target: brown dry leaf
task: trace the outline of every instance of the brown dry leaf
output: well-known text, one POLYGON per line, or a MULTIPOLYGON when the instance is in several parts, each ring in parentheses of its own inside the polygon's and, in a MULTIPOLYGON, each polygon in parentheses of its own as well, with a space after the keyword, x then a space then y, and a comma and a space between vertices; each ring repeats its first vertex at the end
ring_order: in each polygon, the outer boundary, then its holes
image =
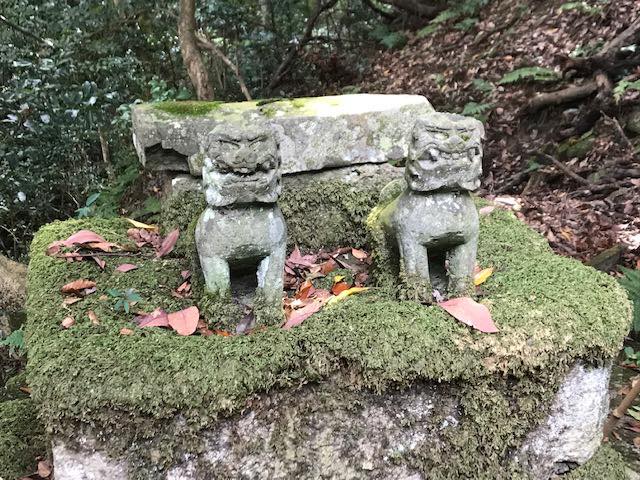
POLYGON ((140 327, 169 327, 169 324, 167 314, 162 308, 158 308, 149 314, 143 314, 135 317, 134 320, 138 325, 140 327))
POLYGON ((330 273, 335 270, 338 266, 336 262, 333 258, 331 258, 325 262, 321 265, 321 269, 320 272, 324 275, 326 275, 330 273))
POLYGON ((93 326, 94 325, 99 325, 100 323, 96 314, 93 310, 89 310, 87 313, 87 315, 93 326))
POLYGON ((360 260, 365 260, 368 256, 368 255, 365 251, 358 249, 352 248, 351 252, 354 257, 360 260))
POLYGON ((634 446, 637 448, 640 448, 640 436, 638 436, 633 439, 634 446))
POLYGON ((40 477, 45 478, 46 478, 50 476, 52 472, 52 468, 50 463, 46 460, 43 460, 38 462, 37 469, 37 473, 40 477))
POLYGON ((115 271, 122 273, 125 273, 138 268, 136 265, 128 263, 124 263, 115 268, 115 271))
POLYGON ((295 295, 295 298, 303 300, 307 299, 315 293, 315 289, 311 281, 310 280, 306 280, 295 295))
POLYGON ((71 296, 69 297, 65 297, 63 301, 63 306, 69 306, 74 304, 82 300, 84 298, 80 297, 71 296))
POLYGON ((125 336, 130 336, 134 334, 134 331, 128 328, 121 328, 119 334, 125 336))
POLYGON ((320 310, 326 302, 318 299, 314 299, 303 307, 299 309, 291 311, 286 321, 282 327, 284 329, 289 329, 300 324, 309 317, 320 310))
POLYGON ((96 283, 94 281, 90 280, 83 279, 79 279, 69 283, 63 286, 61 290, 63 294, 78 294, 88 289, 92 289, 92 288, 96 287, 96 283))
POLYGON ((101 270, 105 270, 104 269, 106 265, 106 261, 96 256, 94 256, 90 257, 94 260, 101 270))
POLYGON ((331 293, 336 296, 350 288, 350 285, 343 281, 337 281, 333 286, 331 290, 331 293))
POLYGON ((75 319, 71 316, 67 316, 62 320, 61 325, 63 328, 67 329, 74 325, 75 323, 75 319))

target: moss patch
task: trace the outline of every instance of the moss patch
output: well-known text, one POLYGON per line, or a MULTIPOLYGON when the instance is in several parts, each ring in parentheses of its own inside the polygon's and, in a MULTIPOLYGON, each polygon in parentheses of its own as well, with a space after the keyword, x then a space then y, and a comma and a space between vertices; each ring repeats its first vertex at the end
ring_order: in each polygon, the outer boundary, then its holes
POLYGON ((159 102, 153 105, 154 108, 161 111, 172 115, 181 116, 202 116, 219 109, 223 103, 218 101, 209 102, 195 101, 170 101, 168 102, 159 102))
POLYGON ((30 399, 0 402, 0 479, 12 480, 34 472, 36 468, 36 458, 44 456, 47 450, 45 439, 43 435, 44 428, 38 420, 36 407, 30 399))
POLYGON ((593 480, 597 479, 610 480, 626 480, 629 478, 626 473, 626 466, 623 458, 621 454, 613 449, 614 448, 605 443, 587 463, 579 467, 563 477, 569 480, 593 480))
MULTIPOLYGON (((111 260, 103 273, 91 262, 68 263, 43 255, 47 245, 82 228, 92 229, 110 241, 123 242, 129 225, 119 220, 76 220, 46 225, 32 242, 29 284, 27 340, 29 351, 28 380, 49 429, 72 437, 81 424, 98 426, 112 449, 124 451, 137 442, 166 430, 165 425, 179 413, 185 425, 179 433, 165 432, 174 444, 196 438, 197 432, 221 415, 240 410, 254 393, 316 381, 340 371, 346 388, 370 388, 378 392, 419 381, 453 382, 461 386, 465 423, 440 451, 427 451, 410 460, 422 469, 437 472, 432 478, 460 478, 478 471, 496 471, 525 433, 541 420, 565 371, 577 358, 593 363, 616 354, 629 327, 631 309, 625 293, 611 277, 552 253, 543 238, 519 222, 512 214, 497 210, 482 218, 478 262, 497 269, 484 286, 486 293, 482 300, 489 308, 501 332, 485 336, 454 321, 439 308, 396 299, 380 288, 325 309, 289 332, 272 327, 245 337, 179 337, 167 330, 134 328, 134 336, 120 336, 121 327, 133 328, 130 316, 113 311, 112 301, 99 298, 109 288, 134 288, 145 300, 135 308, 175 310, 202 301, 197 291, 193 299, 174 299, 169 292, 181 283, 180 271, 188 267, 190 260, 176 257, 136 262, 141 268, 122 275, 113 271, 116 265, 132 259, 111 260), (77 324, 65 331, 58 324, 69 313, 61 309, 60 285, 79 278, 90 278, 98 282, 98 292, 69 308, 77 324), (101 325, 93 326, 85 313, 94 309, 101 325)), ((172 444, 166 446, 169 463, 172 444)), ((308 212, 308 208, 295 204, 295 208, 308 212)))

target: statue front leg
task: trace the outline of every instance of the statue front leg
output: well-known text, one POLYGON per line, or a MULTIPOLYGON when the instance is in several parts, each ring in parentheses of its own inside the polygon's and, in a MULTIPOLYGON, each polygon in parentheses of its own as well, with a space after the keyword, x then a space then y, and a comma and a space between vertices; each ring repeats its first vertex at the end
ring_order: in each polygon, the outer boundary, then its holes
POLYGON ((401 264, 401 287, 399 293, 400 299, 416 301, 422 303, 430 303, 432 299, 432 290, 430 278, 429 267, 428 252, 427 247, 421 244, 413 237, 399 232, 398 244, 401 264))
POLYGON ((200 255, 200 262, 204 277, 207 290, 218 295, 222 298, 227 297, 231 295, 231 282, 229 265, 226 259, 216 256, 204 256, 200 255))
POLYGON ((475 265, 478 239, 477 233, 465 243, 452 248, 448 255, 448 271, 449 277, 448 288, 448 292, 450 296, 467 295, 473 292, 473 274, 475 265))
POLYGON ((285 259, 286 261, 286 244, 282 243, 274 248, 269 256, 265 257, 260 263, 257 271, 258 287, 261 290, 265 300, 268 304, 281 309, 282 305, 285 259))

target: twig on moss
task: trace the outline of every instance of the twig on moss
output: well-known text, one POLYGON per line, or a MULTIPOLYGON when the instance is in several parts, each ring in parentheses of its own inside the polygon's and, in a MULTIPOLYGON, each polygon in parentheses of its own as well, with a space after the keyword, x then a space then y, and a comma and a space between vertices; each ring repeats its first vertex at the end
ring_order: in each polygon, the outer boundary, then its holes
POLYGON ((611 434, 612 433, 618 422, 626 413, 628 409, 632 404, 640 393, 640 378, 636 378, 632 383, 631 389, 623 399, 619 406, 610 413, 604 426, 603 431, 603 437, 606 442, 611 434))

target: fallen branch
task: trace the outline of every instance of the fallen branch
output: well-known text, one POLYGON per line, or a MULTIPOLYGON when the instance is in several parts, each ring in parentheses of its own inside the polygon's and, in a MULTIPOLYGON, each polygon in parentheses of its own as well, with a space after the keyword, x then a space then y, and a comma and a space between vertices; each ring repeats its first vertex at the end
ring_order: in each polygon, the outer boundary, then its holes
POLYGON ((216 46, 202 33, 196 33, 196 40, 199 47, 206 49, 212 52, 222 60, 227 65, 237 78, 241 90, 246 99, 251 102, 252 98, 241 73, 237 65, 233 62, 216 46))
POLYGON ((298 43, 290 47, 285 57, 278 67, 275 73, 267 87, 267 90, 272 91, 282 80, 287 69, 302 49, 309 41, 311 39, 314 27, 322 13, 336 5, 339 0, 328 0, 325 4, 321 0, 317 0, 313 11, 307 21, 303 35, 298 43))
POLYGON ((544 107, 558 105, 578 100, 588 96, 592 94, 598 90, 598 86, 595 80, 593 80, 581 85, 575 85, 558 91, 550 92, 540 93, 531 98, 527 106, 527 110, 533 113, 544 107))
POLYGON ((592 183, 587 180, 574 172, 561 162, 554 157, 548 154, 538 151, 533 153, 547 162, 552 164, 572 179, 590 188, 595 187, 592 183))
POLYGON ((603 437, 606 442, 611 434, 612 433, 618 422, 626 413, 629 408, 640 393, 640 379, 637 379, 632 382, 632 387, 628 394, 623 399, 619 406, 611 412, 603 428, 603 437))

